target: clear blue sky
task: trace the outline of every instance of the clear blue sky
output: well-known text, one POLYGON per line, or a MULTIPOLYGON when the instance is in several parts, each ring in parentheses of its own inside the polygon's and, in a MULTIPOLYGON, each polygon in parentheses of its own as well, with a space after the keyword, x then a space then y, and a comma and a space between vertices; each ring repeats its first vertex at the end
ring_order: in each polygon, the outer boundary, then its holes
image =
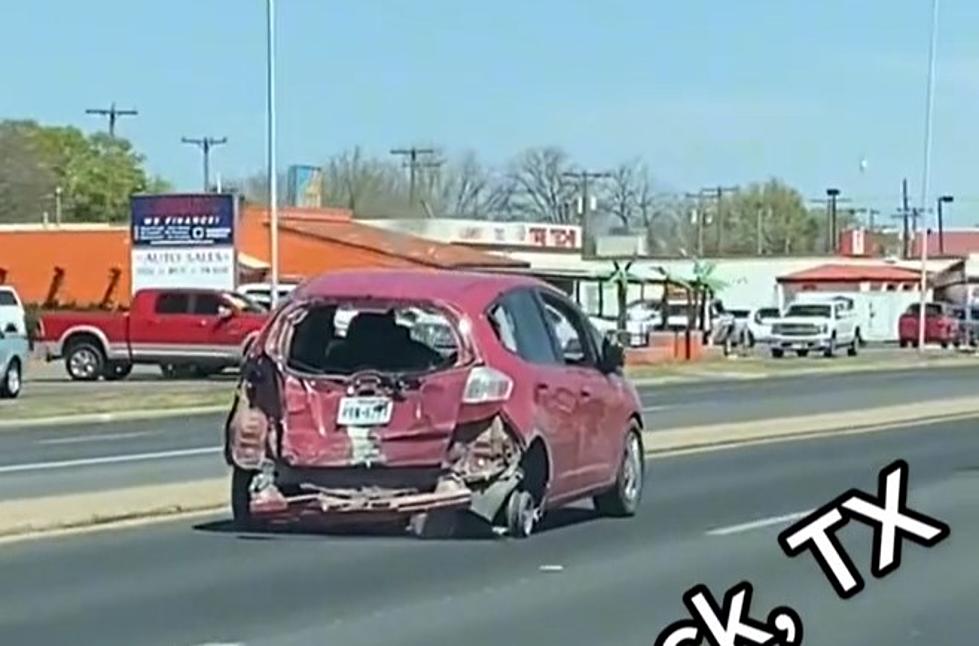
MULTIPOLYGON (((381 155, 394 145, 433 141, 451 152, 474 148, 488 162, 498 162, 529 145, 556 144, 565 147, 583 164, 597 169, 638 154, 647 158, 662 181, 681 189, 781 177, 815 198, 833 183, 855 198, 889 210, 898 204, 901 177, 909 176, 915 203, 920 192, 930 0, 673 0, 278 0, 279 157, 281 164, 320 162, 332 153, 356 144, 381 155), (865 154, 870 166, 861 177, 858 160, 865 154)), ((139 117, 121 120, 117 129, 147 154, 149 165, 184 189, 196 189, 200 181, 200 153, 179 143, 180 136, 228 136, 229 144, 214 151, 212 168, 226 178, 259 171, 265 164, 265 4, 263 0, 36 0, 3 3, 4 38, 0 39, 0 116, 75 124, 89 131, 105 125, 83 109, 116 102, 140 109, 139 117)), ((942 0, 931 193, 952 192, 961 198, 951 210, 954 224, 979 224, 979 129, 976 124, 979 105, 979 1, 942 0)))

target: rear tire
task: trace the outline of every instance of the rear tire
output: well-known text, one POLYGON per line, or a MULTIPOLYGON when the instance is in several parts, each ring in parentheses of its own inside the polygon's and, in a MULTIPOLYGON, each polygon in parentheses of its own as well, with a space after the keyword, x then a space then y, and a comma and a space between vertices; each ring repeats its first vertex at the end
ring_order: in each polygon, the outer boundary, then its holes
POLYGON ((784 355, 784 350, 783 350, 779 348, 773 348, 772 347, 771 352, 772 357, 778 359, 783 357, 784 355))
POLYGON ((532 533, 536 524, 536 514, 534 498, 527 490, 516 490, 511 493, 507 503, 506 510, 507 529, 510 536, 516 538, 528 538, 532 533))
POLYGON ((0 398, 9 399, 13 399, 18 397, 20 393, 22 385, 22 371, 19 359, 15 358, 8 364, 7 369, 0 380, 0 398))
POLYGON ((65 360, 66 369, 71 379, 77 381, 97 381, 104 371, 105 357, 101 348, 89 341, 79 341, 70 345, 66 353, 65 360))
POLYGON ((635 515, 641 502, 644 483, 645 459, 640 432, 634 425, 627 435, 622 457, 614 486, 606 492, 594 497, 593 502, 595 509, 603 515, 619 517, 630 517, 635 515))
POLYGON ((899 344, 901 348, 907 348, 908 346, 908 340, 906 339, 900 339, 899 344))
POLYGON ((247 470, 234 466, 231 481, 231 503, 233 522, 236 529, 243 531, 251 530, 256 528, 256 522, 250 511, 250 503, 251 497, 250 486, 258 472, 247 470))
POLYGON ((827 348, 823 352, 825 358, 834 358, 836 351, 836 338, 832 337, 827 348))

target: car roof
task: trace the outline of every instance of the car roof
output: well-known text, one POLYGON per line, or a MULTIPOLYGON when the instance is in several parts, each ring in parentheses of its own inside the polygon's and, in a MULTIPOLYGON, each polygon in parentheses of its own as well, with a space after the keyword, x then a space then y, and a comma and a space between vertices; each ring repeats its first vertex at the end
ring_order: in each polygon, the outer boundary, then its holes
POLYGON ((462 307, 483 308, 500 294, 511 289, 521 287, 539 287, 555 289, 543 281, 529 276, 519 274, 485 273, 464 271, 411 269, 366 269, 335 271, 319 275, 306 281, 293 292, 293 299, 324 297, 359 297, 367 295, 384 299, 398 299, 428 301, 443 300, 462 307))

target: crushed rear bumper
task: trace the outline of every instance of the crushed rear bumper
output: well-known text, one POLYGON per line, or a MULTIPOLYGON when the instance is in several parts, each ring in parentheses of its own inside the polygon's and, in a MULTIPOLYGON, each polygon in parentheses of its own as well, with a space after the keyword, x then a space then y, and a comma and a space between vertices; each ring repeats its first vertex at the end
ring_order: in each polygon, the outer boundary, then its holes
POLYGON ((473 500, 473 492, 463 484, 450 481, 441 481, 435 491, 367 489, 324 489, 318 488, 295 495, 287 496, 273 485, 253 494, 250 505, 251 514, 257 518, 287 520, 304 518, 312 516, 341 518, 346 517, 368 520, 381 520, 441 510, 469 509, 473 500))

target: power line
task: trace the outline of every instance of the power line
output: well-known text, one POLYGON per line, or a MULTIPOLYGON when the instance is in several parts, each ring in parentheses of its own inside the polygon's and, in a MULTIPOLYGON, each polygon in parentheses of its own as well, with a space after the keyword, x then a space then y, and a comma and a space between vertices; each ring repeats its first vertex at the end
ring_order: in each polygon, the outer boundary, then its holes
POLYGON ((436 150, 429 148, 419 148, 413 146, 409 148, 397 148, 390 151, 391 155, 398 155, 406 158, 405 164, 409 169, 409 204, 414 209, 416 192, 416 175, 419 168, 438 168, 442 164, 441 160, 434 160, 430 159, 424 160, 419 158, 419 156, 428 156, 436 154, 436 150))
POLYGON ((197 139, 193 138, 183 137, 181 143, 194 145, 200 148, 202 152, 203 164, 203 172, 204 192, 210 191, 209 174, 209 166, 210 150, 212 146, 227 144, 227 137, 218 138, 204 137, 197 139))
POLYGON ((108 117, 109 131, 110 138, 115 136, 115 126, 117 118, 121 116, 134 116, 138 115, 138 111, 133 109, 120 109, 116 108, 116 103, 113 101, 109 108, 92 108, 84 110, 86 114, 108 117))
POLYGON ((583 171, 567 171, 561 174, 563 177, 576 180, 578 182, 582 203, 581 223, 582 227, 582 249, 585 255, 589 255, 589 251, 586 246, 590 244, 592 239, 590 235, 591 206, 589 196, 589 181, 594 180, 612 178, 612 173, 604 171, 599 172, 583 171))

